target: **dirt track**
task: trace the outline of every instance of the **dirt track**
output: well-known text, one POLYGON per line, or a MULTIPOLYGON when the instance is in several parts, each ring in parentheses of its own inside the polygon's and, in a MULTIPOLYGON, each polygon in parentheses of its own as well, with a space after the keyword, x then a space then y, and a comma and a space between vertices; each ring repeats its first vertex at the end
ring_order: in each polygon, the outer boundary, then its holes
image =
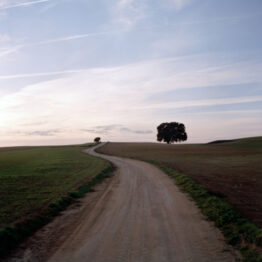
POLYGON ((81 207, 68 211, 40 232, 38 238, 33 242, 35 247, 25 251, 21 259, 16 258, 14 261, 82 262, 137 262, 141 261, 148 262, 188 262, 235 261, 233 251, 225 244, 221 234, 210 222, 206 221, 193 202, 189 200, 185 194, 180 192, 171 179, 154 166, 139 161, 110 156, 106 156, 95 153, 92 149, 87 149, 86 153, 102 157, 111 161, 118 167, 115 176, 103 184, 100 189, 83 199, 81 207), (42 251, 49 248, 48 252, 42 251), (45 246, 40 249, 39 245, 45 246), (44 237, 45 241, 41 241, 44 237))

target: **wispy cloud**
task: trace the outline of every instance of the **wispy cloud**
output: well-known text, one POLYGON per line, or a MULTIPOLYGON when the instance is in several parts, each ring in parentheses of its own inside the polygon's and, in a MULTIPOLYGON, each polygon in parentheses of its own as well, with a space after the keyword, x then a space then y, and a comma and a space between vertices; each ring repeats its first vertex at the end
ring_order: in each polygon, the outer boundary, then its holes
MULTIPOLYGON (((154 93, 156 97, 159 92, 173 91, 175 95, 177 89, 207 87, 212 91, 212 86, 215 86, 255 82, 262 83, 260 68, 258 64, 247 63, 226 65, 222 63, 203 62, 203 54, 200 60, 199 56, 170 59, 153 60, 116 67, 50 72, 60 74, 58 78, 29 85, 16 92, 0 96, 0 129, 4 131, 9 127, 19 126, 23 132, 30 133, 37 135, 51 133, 32 133, 36 131, 56 130, 59 122, 59 129, 64 131, 53 136, 63 139, 67 135, 70 139, 79 138, 86 139, 100 133, 105 139, 120 140, 144 140, 151 141, 155 138, 152 131, 162 121, 180 121, 189 126, 189 130, 196 130, 203 137, 201 128, 208 124, 203 120, 200 125, 193 117, 187 119, 187 114, 182 113, 172 114, 177 110, 168 109, 187 108, 187 112, 194 112, 195 108, 201 106, 228 105, 240 103, 256 103, 262 101, 262 96, 248 96, 248 84, 246 93, 241 93, 241 97, 210 99, 203 99, 193 100, 192 96, 176 102, 164 102, 159 99, 149 99, 154 93), (47 123, 40 126, 23 124, 43 121, 47 123)), ((28 77, 37 76, 35 74, 17 75, 12 77, 28 77)), ((231 119, 239 119, 239 127, 242 115, 241 113, 231 119)), ((205 120, 215 117, 217 113, 207 115, 205 120)), ((261 122, 257 116, 252 121, 256 123, 261 122)), ((252 111, 244 117, 255 116, 252 111)), ((13 139, 10 134, 8 142, 13 139)), ((229 120, 227 125, 232 125, 229 120)), ((8 140, 5 136, 2 140, 8 140)))
POLYGON ((107 134, 112 131, 117 129, 122 126, 120 125, 116 124, 113 124, 109 125, 96 126, 89 128, 85 129, 81 129, 81 131, 92 133, 99 134, 107 134))
POLYGON ((262 12, 256 12, 258 13, 253 13, 248 15, 230 16, 224 17, 220 17, 204 20, 195 20, 183 21, 175 23, 170 23, 166 24, 166 26, 183 25, 188 25, 207 24, 215 23, 228 22, 233 22, 233 23, 237 22, 241 20, 245 20, 257 17, 260 17, 262 14, 262 12))
MULTIPOLYGON (((194 55, 190 56, 177 56, 168 58, 147 60, 136 63, 127 64, 115 67, 95 68, 90 69, 88 68, 45 72, 18 74, 0 75, 0 80, 54 76, 76 74, 80 73, 90 75, 110 74, 114 75, 114 81, 122 81, 123 76, 125 78, 122 83, 126 86, 130 86, 135 80, 134 89, 137 82, 141 85, 142 78, 145 83, 143 83, 143 90, 147 90, 151 92, 152 90, 159 90, 159 86, 165 86, 165 90, 172 90, 170 89, 210 86, 215 85, 236 84, 258 82, 262 82, 261 72, 262 64, 254 60, 236 63, 218 63, 215 65, 210 62, 201 62, 204 55, 194 55)), ((3 54, 17 51, 17 46, 16 48, 4 49, 0 49, 0 57, 2 52, 3 54)), ((219 52, 216 56, 220 56, 219 52)))
POLYGON ((20 130, 16 131, 9 131, 9 133, 13 134, 11 135, 15 135, 30 136, 41 136, 45 137, 54 136, 62 132, 60 131, 62 130, 56 129, 45 129, 43 130, 38 130, 24 131, 20 130))
MULTIPOLYGON (((149 10, 153 4, 149 1, 141 0, 118 0, 116 3, 113 14, 116 19, 116 22, 124 26, 124 28, 128 29, 132 28, 142 20, 143 20, 149 16, 149 10)), ((168 3, 169 6, 173 7, 178 11, 182 9, 191 4, 194 0, 165 0, 164 3, 168 3)))
MULTIPOLYGON (((116 34, 120 33, 122 31, 104 31, 102 32, 91 33, 83 34, 71 35, 63 37, 54 38, 36 42, 22 44, 10 47, 7 47, 1 49, 18 50, 19 50, 23 48, 28 48, 36 46, 46 45, 55 43, 71 41, 92 37, 105 35, 116 34)), ((0 35, 0 43, 5 41, 5 42, 10 40, 10 38, 6 35, 0 35)), ((0 53, 1 51, 1 50, 0 48, 0 53)))
MULTIPOLYGON (((75 73, 79 73, 85 71, 86 71, 86 69, 80 70, 82 69, 77 69, 75 70, 68 70, 49 72, 31 73, 26 74, 22 74, 4 75, 0 75, 0 80, 12 79, 27 78, 39 77, 52 76, 70 74, 75 73)), ((3 50, 1 54, 1 48, 0 50, 0 58, 1 56, 1 55, 5 55, 10 53, 16 51, 16 48, 14 51, 13 49, 7 50, 3 50)))
POLYGON ((0 34, 0 44, 3 43, 7 42, 11 40, 10 36, 7 34, 0 34))
POLYGON ((126 127, 122 125, 116 124, 112 124, 114 125, 109 125, 97 126, 85 129, 81 129, 81 131, 87 132, 89 133, 105 135, 109 134, 111 132, 124 132, 136 134, 151 134, 154 132, 151 130, 137 130, 126 127))
POLYGON ((52 0, 38 0, 36 1, 30 1, 21 3, 7 4, 6 4, 5 0, 0 6, 0 10, 4 10, 16 8, 21 7, 26 7, 38 4, 47 3, 45 2, 49 2, 52 0))
POLYGON ((176 10, 180 10, 187 6, 193 2, 193 0, 169 0, 171 4, 175 7, 176 10))
POLYGON ((243 116, 247 115, 250 116, 250 114, 254 115, 262 115, 262 109, 260 110, 253 109, 239 110, 220 110, 222 109, 216 110, 214 110, 210 109, 212 110, 198 111, 194 111, 193 114, 196 114, 204 116, 205 115, 218 115, 218 114, 222 116, 223 117, 230 116, 230 118, 233 114, 236 117, 238 117, 240 113, 243 116))
POLYGON ((33 121, 26 123, 22 124, 22 126, 27 126, 31 127, 36 126, 41 126, 46 124, 46 121, 34 121, 32 122, 33 121))
POLYGON ((226 98, 202 100, 184 101, 168 102, 156 104, 149 104, 145 106, 139 107, 139 109, 151 109, 149 110, 156 109, 165 109, 190 107, 205 106, 227 105, 231 104, 247 103, 258 102, 262 102, 262 96, 246 96, 244 97, 226 98))
POLYGON ((125 29, 129 29, 136 25, 138 22, 146 17, 145 6, 145 4, 143 0, 138 1, 136 0, 118 0, 115 8, 113 14, 115 18, 115 22, 116 22, 122 25, 125 29))
POLYGON ((41 41, 37 42, 34 42, 30 44, 26 44, 22 47, 27 47, 41 45, 49 44, 54 43, 69 41, 80 39, 82 39, 97 36, 108 35, 116 33, 118 33, 121 31, 102 31, 104 32, 99 32, 83 34, 72 35, 59 38, 55 38, 41 41))
POLYGON ((125 127, 121 128, 120 131, 122 131, 135 134, 151 134, 154 132, 151 130, 135 130, 125 127))
POLYGON ((61 132, 60 130, 56 129, 53 129, 49 130, 37 130, 29 132, 23 132, 24 135, 29 136, 54 136, 61 132))
POLYGON ((9 55, 18 51, 19 49, 19 48, 17 45, 16 47, 2 48, 0 48, 0 57, 3 57, 9 55))

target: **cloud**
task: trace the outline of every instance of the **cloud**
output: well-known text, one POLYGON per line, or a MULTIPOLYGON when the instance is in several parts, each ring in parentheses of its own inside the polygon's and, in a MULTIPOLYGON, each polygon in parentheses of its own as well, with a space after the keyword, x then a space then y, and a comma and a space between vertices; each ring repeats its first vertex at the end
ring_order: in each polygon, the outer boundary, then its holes
POLYGON ((122 125, 116 124, 112 124, 114 125, 110 125, 96 126, 89 129, 81 129, 81 131, 88 132, 88 133, 101 134, 108 134, 111 132, 124 132, 136 134, 151 134, 154 132, 150 130, 134 130, 129 128, 122 125))
POLYGON ((8 3, 11 4, 9 3, 13 4, 14 2, 14 0, 13 1, 11 0, 0 0, 0 7, 6 6, 8 3))
POLYGON ((9 35, 5 34, 1 34, 0 37, 0 43, 2 43, 9 42, 11 39, 9 35))
POLYGON ((58 134, 59 132, 60 134, 60 130, 52 129, 54 130, 38 130, 30 132, 24 132, 23 134, 27 136, 54 136, 58 134))
MULTIPOLYGON (((148 11, 152 8, 152 4, 150 1, 142 0, 118 0, 113 10, 114 21, 119 24, 121 25, 127 30, 131 29, 144 19, 150 16, 150 11, 148 11)), ((193 0, 165 0, 164 3, 168 3, 168 8, 173 7, 178 11, 184 8, 193 2, 193 0)))
POLYGON ((46 124, 46 122, 44 121, 34 121, 32 122, 33 121, 26 123, 22 124, 22 126, 27 126, 31 127, 36 126, 41 126, 46 124))
POLYGON ((9 55, 15 53, 19 50, 19 47, 17 46, 15 47, 10 47, 4 48, 0 48, 0 57, 8 56, 9 55))
POLYGON ((38 0, 36 1, 31 1, 20 3, 14 2, 16 3, 11 4, 7 4, 7 1, 0 1, 0 10, 4 10, 16 8, 21 7, 26 7, 38 4, 47 3, 45 2, 49 2, 52 0, 38 0))
POLYGON ((193 0, 169 0, 169 1, 171 4, 172 5, 176 8, 175 9, 179 11, 180 10, 184 8, 193 2, 193 0))
POLYGON ((196 100, 169 102, 162 103, 156 104, 149 104, 145 106, 140 107, 139 109, 160 109, 183 108, 187 107, 187 108, 191 107, 206 106, 226 105, 230 105, 242 103, 262 102, 262 96, 245 96, 245 97, 225 98, 220 99, 222 98, 203 100, 196 100))
POLYGON ((25 131, 9 131, 12 135, 16 135, 29 136, 38 136, 45 137, 54 136, 58 134, 59 133, 61 133, 61 131, 57 129, 51 129, 49 130, 41 130, 25 131))
POLYGON ((40 11, 40 12, 44 12, 42 13, 49 11, 51 9, 56 7, 59 3, 58 1, 52 0, 52 2, 50 1, 48 2, 44 5, 42 7, 40 11))
POLYGON ((54 43, 69 41, 81 39, 87 38, 95 36, 103 35, 107 35, 121 32, 119 31, 102 31, 104 32, 99 32, 83 34, 72 35, 59 38, 55 38, 42 41, 29 44, 24 45, 23 47, 27 47, 41 45, 49 44, 54 43))
POLYGON ((228 116, 236 115, 235 116, 237 117, 240 113, 243 117, 245 115, 247 116, 251 114, 255 116, 256 115, 262 115, 262 109, 260 110, 249 109, 247 110, 214 110, 210 109, 212 110, 204 111, 194 111, 193 114, 204 115, 218 115, 218 114, 223 117, 228 116))
POLYGON ((146 17, 146 13, 145 8, 146 8, 145 1, 141 0, 140 1, 134 0, 118 0, 114 9, 113 15, 115 19, 114 18, 115 22, 121 25, 126 29, 130 29, 134 26, 140 21, 146 17))
MULTIPOLYGON (((172 90, 180 88, 185 88, 200 87, 216 85, 227 85, 240 84, 256 82, 261 83, 262 79, 261 73, 262 65, 259 61, 250 61, 231 63, 227 64, 219 61, 219 53, 214 57, 210 56, 209 61, 203 55, 179 56, 161 59, 154 59, 120 66, 103 68, 93 68, 64 70, 58 71, 21 74, 0 75, 0 80, 53 76, 57 76, 68 80, 71 75, 80 76, 80 79, 87 78, 89 75, 91 80, 102 81, 105 86, 107 81, 103 82, 107 75, 109 80, 115 82, 111 84, 119 85, 119 81, 124 86, 131 86, 136 90, 143 88, 143 92, 148 91, 159 91, 172 90), (213 60, 218 60, 214 65, 213 60)), ((17 51, 17 49, 11 48, 10 49, 0 49, 0 56, 2 50, 3 54, 17 51)))
POLYGON ((139 134, 151 134, 154 132, 151 130, 135 130, 128 128, 124 127, 119 130, 130 133, 139 134))
POLYGON ((228 22, 226 23, 230 22, 235 23, 241 20, 247 20, 256 17, 260 17, 262 14, 262 12, 259 12, 255 13, 251 13, 253 14, 235 16, 219 17, 213 17, 215 18, 204 20, 206 19, 200 20, 194 20, 182 21, 174 23, 166 23, 165 26, 170 26, 185 25, 189 25, 208 24, 215 23, 228 22))
POLYGON ((112 125, 108 125, 96 126, 89 129, 81 129, 81 131, 92 133, 101 134, 107 134, 112 131, 117 129, 117 128, 121 127, 121 125, 115 124, 110 124, 112 125))
MULTIPOLYGON (((34 42, 26 44, 21 44, 16 46, 4 48, 2 48, 4 50, 14 50, 16 51, 23 48, 28 48, 36 46, 46 45, 56 43, 71 41, 88 38, 91 37, 95 36, 104 35, 117 34, 121 32, 121 31, 117 30, 119 31, 108 31, 92 33, 84 34, 80 34, 67 36, 58 38, 54 38, 41 41, 37 42, 34 42)), ((10 40, 10 37, 7 35, 0 35, 0 43, 5 41, 5 42, 10 40)), ((1 49, 0 50, 0 56, 1 54, 1 49)), ((20 78, 19 76, 18 74, 18 78, 20 78)), ((47 74, 51 74, 51 71, 50 73, 47 74)))
MULTIPOLYGON (((74 70, 68 70, 49 72, 32 73, 26 74, 22 74, 4 75, 0 75, 0 80, 14 79, 25 78, 41 77, 50 76, 54 76, 71 74, 76 73, 84 72, 87 69, 80 70, 82 69, 78 69, 74 70)), ((3 50, 2 54, 5 55, 17 51, 13 49, 8 50, 7 48, 7 50, 3 50)), ((1 55, 1 48, 0 50, 0 57, 1 55)))
MULTIPOLYGON (((201 129, 209 122, 216 121, 217 113, 206 115, 204 120, 197 123, 196 119, 190 114, 197 106, 227 105, 239 103, 255 103, 262 100, 262 96, 248 96, 248 84, 246 94, 241 92, 241 97, 193 100, 190 96, 178 102, 162 102, 156 98, 158 93, 172 91, 175 95, 175 90, 189 88, 209 87, 212 93, 212 86, 226 85, 257 82, 259 86, 262 82, 260 64, 253 61, 243 63, 225 64, 217 59, 207 61, 201 56, 197 56, 152 60, 115 67, 87 69, 83 70, 61 71, 56 79, 31 84, 13 93, 1 95, 0 100, 0 130, 8 132, 8 128, 14 129, 18 127, 24 132, 37 136, 55 134, 49 132, 41 133, 41 131, 56 130, 64 130, 56 134, 55 138, 73 141, 79 139, 86 140, 87 135, 102 134, 105 139, 115 141, 119 140, 128 141, 151 141, 155 139, 152 130, 160 123, 164 121, 173 121, 184 122, 192 130, 197 130, 198 134, 203 137, 201 129), (175 108, 187 108, 187 113, 175 113, 175 108), (43 122, 40 128, 33 125, 25 125, 26 123, 43 122), (154 95, 154 99, 149 98, 154 95)), ((4 141, 18 140, 23 136, 18 134, 0 137, 4 141)), ((241 122, 243 117, 241 112, 231 117, 241 122)), ((244 116, 250 117, 255 115, 251 112, 244 116)), ((252 123, 257 124, 259 120, 254 118, 252 123)))

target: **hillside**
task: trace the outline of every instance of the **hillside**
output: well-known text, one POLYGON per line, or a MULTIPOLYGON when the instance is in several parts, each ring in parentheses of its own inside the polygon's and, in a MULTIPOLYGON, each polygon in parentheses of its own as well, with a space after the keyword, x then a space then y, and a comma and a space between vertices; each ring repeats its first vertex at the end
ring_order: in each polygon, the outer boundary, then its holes
POLYGON ((230 140, 218 140, 207 143, 210 145, 214 144, 224 146, 235 147, 244 148, 248 148, 258 150, 262 150, 262 138, 260 135, 259 137, 255 137, 245 138, 230 140))

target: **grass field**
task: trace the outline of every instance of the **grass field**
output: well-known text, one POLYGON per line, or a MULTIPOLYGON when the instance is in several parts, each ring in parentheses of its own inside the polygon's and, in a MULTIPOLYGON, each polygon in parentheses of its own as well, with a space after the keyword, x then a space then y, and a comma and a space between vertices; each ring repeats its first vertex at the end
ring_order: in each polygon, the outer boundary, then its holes
POLYGON ((210 192, 235 206, 241 213, 252 221, 258 226, 262 227, 262 137, 235 140, 230 142, 207 144, 185 144, 171 145, 152 143, 108 143, 98 151, 103 153, 146 160, 151 160, 156 161, 183 173, 187 174, 199 183, 205 186, 210 192))
POLYGON ((70 191, 100 173, 106 167, 107 162, 97 158, 88 155, 81 152, 83 146, 56 146, 51 147, 26 147, 0 148, 0 229, 15 222, 19 222, 29 216, 41 213, 51 203, 64 196, 70 191))

